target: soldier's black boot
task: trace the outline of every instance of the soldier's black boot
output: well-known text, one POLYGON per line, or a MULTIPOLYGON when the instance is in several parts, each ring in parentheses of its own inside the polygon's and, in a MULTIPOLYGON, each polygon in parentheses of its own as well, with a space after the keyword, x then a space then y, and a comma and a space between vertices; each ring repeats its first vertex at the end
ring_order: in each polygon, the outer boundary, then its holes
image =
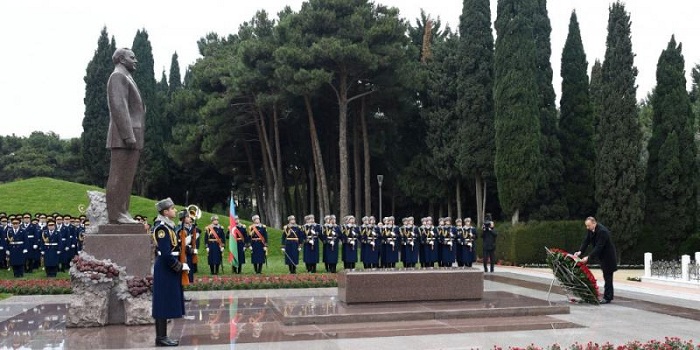
POLYGON ((167 319, 156 319, 155 325, 156 329, 156 333, 155 346, 179 346, 179 341, 171 339, 167 336, 167 319))

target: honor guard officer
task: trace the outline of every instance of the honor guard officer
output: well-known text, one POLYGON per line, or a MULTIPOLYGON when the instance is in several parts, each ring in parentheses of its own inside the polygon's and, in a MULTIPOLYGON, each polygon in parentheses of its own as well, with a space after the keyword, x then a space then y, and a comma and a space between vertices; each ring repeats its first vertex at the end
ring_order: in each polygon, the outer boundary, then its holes
POLYGON ((299 253, 301 250, 300 241, 303 241, 304 237, 304 233, 303 232, 296 223, 296 218, 292 215, 287 217, 288 224, 283 227, 283 231, 281 239, 281 249, 284 255, 284 259, 285 263, 288 267, 291 274, 296 274, 296 268, 299 262, 299 253))
POLYGON ((387 268, 395 268, 396 264, 399 260, 400 240, 400 236, 399 227, 394 225, 394 216, 386 217, 384 219, 385 224, 382 230, 382 247, 383 249, 381 254, 382 263, 382 267, 387 268))
POLYGON ((206 250, 208 254, 208 263, 210 267, 210 271, 212 275, 218 275, 220 267, 222 263, 222 256, 225 249, 225 233, 223 228, 219 224, 219 217, 215 215, 211 217, 211 224, 206 228, 207 246, 206 250))
POLYGON ((446 216, 443 220, 442 233, 440 237, 440 243, 441 249, 440 262, 439 266, 444 267, 451 267, 455 260, 455 254, 456 246, 455 248, 456 229, 451 224, 451 218, 446 216))
POLYGON ((369 216, 364 216, 361 218, 360 233, 359 237, 360 245, 360 260, 363 264, 363 267, 366 268, 364 253, 364 238, 365 230, 369 223, 369 216))
POLYGON ((403 249, 402 252, 404 267, 414 268, 419 259, 420 243, 418 228, 414 224, 414 217, 408 217, 401 233, 401 240, 403 249))
POLYGON ((349 215, 344 218, 344 223, 341 236, 343 245, 343 251, 342 258, 344 265, 344 269, 349 270, 355 269, 358 257, 357 251, 360 245, 360 231, 355 222, 355 216, 349 215))
POLYGON ((338 260, 338 251, 340 247, 340 234, 339 227, 333 223, 334 215, 328 215, 324 217, 324 222, 322 240, 324 244, 323 251, 323 260, 326 272, 335 273, 338 260))
POLYGON ((25 257, 25 272, 32 273, 35 267, 37 268, 40 264, 41 255, 40 246, 40 236, 37 230, 37 225, 31 223, 31 214, 27 212, 22 215, 22 221, 20 228, 25 231, 26 246, 28 251, 25 257))
POLYGON ((245 256, 245 251, 246 247, 250 249, 250 237, 247 233, 247 229, 245 225, 238 220, 238 216, 235 217, 237 224, 232 230, 230 239, 235 239, 236 243, 236 247, 238 254, 238 266, 232 265, 232 272, 238 274, 242 274, 242 266, 246 263, 245 256))
MULTIPOLYGON (((0 215, 0 269, 4 269, 8 268, 8 264, 9 254, 6 253, 9 252, 7 245, 7 238, 6 233, 8 218, 5 216, 0 215)), ((2 213, 3 215, 6 213, 2 213)))
POLYGON ((304 254, 303 259, 308 273, 315 273, 317 265, 320 259, 319 249, 320 250, 319 238, 322 233, 320 224, 315 223, 315 217, 312 213, 304 217, 305 224, 303 228, 305 237, 303 246, 304 254))
POLYGON ((69 269, 69 265, 72 258, 70 254, 71 238, 70 228, 64 224, 63 216, 59 214, 55 217, 56 223, 56 228, 59 233, 61 237, 61 247, 62 251, 59 260, 59 272, 65 272, 69 269))
POLYGON ((364 224, 361 232, 362 250, 362 257, 363 267, 366 269, 375 269, 379 267, 380 251, 380 238, 374 222, 374 217, 371 216, 363 218, 364 223, 366 218, 366 224, 364 224))
POLYGON ((256 274, 261 274, 263 264, 267 262, 267 257, 268 243, 267 245, 268 236, 265 225, 261 224, 259 215, 254 215, 252 218, 253 224, 249 226, 249 233, 251 237, 251 251, 252 249, 251 260, 256 274))
POLYGON ((5 232, 8 248, 6 254, 9 255, 9 265, 12 267, 15 278, 19 278, 24 276, 24 271, 26 259, 26 255, 28 252, 25 231, 20 226, 20 218, 14 217, 11 221, 11 226, 5 232))
POLYGON ((421 233, 422 252, 423 262, 423 267, 433 267, 438 260, 439 243, 438 238, 438 234, 437 229, 433 225, 432 217, 429 216, 425 218, 426 225, 421 233))
POLYGON ((194 283, 194 275, 197 271, 198 258, 199 236, 200 238, 199 230, 192 223, 192 218, 186 210, 180 213, 181 224, 175 229, 178 235, 184 230, 186 237, 186 258, 189 269, 188 274, 190 283, 194 283))
POLYGON ((466 266, 466 256, 467 252, 466 237, 466 231, 461 218, 455 218, 455 240, 456 244, 455 251, 455 259, 459 267, 463 267, 466 266))
POLYGON ((159 214, 155 222, 152 237, 156 247, 156 254, 153 271, 152 302, 152 316, 155 320, 156 335, 155 342, 156 346, 179 346, 179 341, 167 337, 167 319, 181 318, 185 315, 183 281, 188 279, 182 274, 189 269, 188 263, 181 262, 180 255, 185 246, 174 230, 174 224, 172 220, 177 214, 173 201, 169 198, 157 202, 156 207, 159 214))
POLYGON ((47 225, 41 232, 40 236, 42 241, 41 249, 41 253, 44 259, 44 265, 47 278, 48 277, 56 277, 60 260, 59 259, 62 253, 61 244, 62 242, 60 234, 56 228, 55 220, 52 218, 48 220, 47 225))
POLYGON ((476 261, 476 228, 472 226, 471 218, 464 218, 463 223, 464 230, 465 232, 467 249, 465 259, 465 265, 472 268, 472 264, 476 261))

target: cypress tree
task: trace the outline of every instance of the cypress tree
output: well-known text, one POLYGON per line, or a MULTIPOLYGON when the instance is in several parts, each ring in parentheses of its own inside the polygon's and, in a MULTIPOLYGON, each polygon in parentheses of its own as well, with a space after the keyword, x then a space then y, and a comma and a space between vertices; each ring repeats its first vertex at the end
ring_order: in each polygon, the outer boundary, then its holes
POLYGON ((179 65, 177 51, 172 56, 169 74, 169 94, 171 94, 178 89, 182 88, 182 84, 179 65))
POLYGON ((684 67, 685 62, 682 53, 682 44, 677 44, 673 36, 666 49, 661 53, 657 66, 657 83, 652 100, 653 111, 652 128, 652 135, 648 145, 649 157, 646 178, 646 195, 648 199, 645 218, 647 223, 657 225, 661 223, 664 228, 664 241, 671 252, 679 254, 679 245, 695 231, 696 205, 696 189, 695 178, 697 174, 695 158, 695 149, 693 127, 693 113, 689 96, 686 91, 686 83, 684 67))
POLYGON ((635 81, 637 70, 633 63, 634 57, 632 50, 630 17, 622 3, 616 1, 610 8, 605 58, 602 68, 602 100, 599 124, 599 150, 596 161, 596 200, 598 204, 598 216, 601 222, 607 225, 612 230, 616 245, 621 255, 636 243, 642 219, 643 198, 642 187, 644 172, 641 165, 641 131, 638 118, 636 100, 636 86, 635 81))
POLYGON ((169 90, 168 82, 166 77, 165 70, 163 70, 162 73, 160 81, 157 84, 157 89, 158 93, 162 93, 167 94, 169 90))
POLYGON ((495 81, 494 96, 496 141, 495 172, 498 183, 499 198, 502 209, 508 214, 512 215, 512 223, 517 223, 520 212, 535 194, 540 177, 541 156, 540 147, 540 125, 538 105, 538 92, 535 70, 535 45, 531 20, 534 12, 534 2, 518 0, 500 0, 498 4, 496 24, 497 36, 495 48, 495 81))
POLYGON ((144 142, 144 148, 142 152, 136 178, 135 189, 139 195, 153 197, 160 195, 158 188, 166 185, 167 175, 167 155, 163 146, 164 142, 163 134, 170 131, 163 119, 162 99, 157 95, 157 84, 155 79, 153 54, 147 31, 143 29, 137 31, 132 44, 132 49, 138 61, 137 67, 133 77, 139 88, 143 100, 147 108, 144 142))
POLYGON ((80 137, 82 165, 89 183, 101 187, 105 186, 109 171, 109 162, 110 156, 109 151, 106 147, 107 132, 109 124, 109 113, 106 88, 108 79, 114 68, 112 58, 115 48, 114 37, 110 43, 106 27, 104 27, 101 32, 94 55, 87 67, 84 79, 86 86, 84 102, 85 106, 85 112, 82 124, 83 132, 80 137))
POLYGON ((464 0, 462 14, 460 18, 460 39, 459 43, 461 64, 458 73, 459 92, 457 103, 457 109, 461 123, 459 125, 460 142, 458 146, 458 153, 457 166, 460 173, 474 178, 475 186, 477 214, 479 223, 483 222, 485 201, 484 194, 485 179, 493 173, 495 149, 494 104, 493 100, 494 58, 494 42, 491 26, 490 0, 464 0))
POLYGON ((541 131, 540 148, 542 154, 541 161, 541 177, 536 194, 529 205, 530 213, 530 218, 542 220, 556 220, 568 217, 563 177, 564 167, 558 135, 558 119, 555 101, 556 97, 552 83, 553 71, 551 65, 551 43, 550 39, 551 27, 546 6, 548 0, 535 0, 535 10, 533 18, 533 34, 536 49, 535 56, 536 67, 535 74, 537 82, 539 99, 538 105, 541 131))
POLYGON ((591 73, 589 89, 593 117, 594 149, 598 154, 598 127, 602 105, 603 90, 602 87, 602 64, 600 60, 596 59, 592 68, 591 73))
POLYGON ((579 26, 575 11, 571 14, 568 34, 563 50, 561 62, 562 92, 560 103, 559 137, 564 168, 564 177, 566 181, 566 202, 571 216, 577 218, 589 216, 595 214, 594 181, 593 169, 595 158, 593 138, 593 115, 589 92, 589 78, 587 72, 588 64, 581 39, 579 26))

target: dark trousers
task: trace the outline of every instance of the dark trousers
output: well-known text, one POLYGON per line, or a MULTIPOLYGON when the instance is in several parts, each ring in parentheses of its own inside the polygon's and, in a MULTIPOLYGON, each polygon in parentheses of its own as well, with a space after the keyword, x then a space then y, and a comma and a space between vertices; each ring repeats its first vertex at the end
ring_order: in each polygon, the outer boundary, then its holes
POLYGON ((604 289, 604 293, 603 298, 606 300, 613 300, 614 296, 613 281, 613 272, 615 271, 608 271, 604 270, 603 273, 604 283, 605 281, 604 289))
POLYGON ((58 266, 46 266, 45 268, 46 276, 49 277, 56 277, 58 269, 58 266))
POLYGON ((484 271, 488 273, 487 266, 487 258, 490 263, 490 272, 494 272, 495 256, 495 249, 484 249, 483 252, 483 258, 482 256, 483 261, 484 271))
POLYGON ((262 272, 262 265, 264 264, 253 264, 255 273, 257 274, 261 274, 262 272))
POLYGON ((129 207, 133 183, 140 156, 140 150, 135 149, 117 148, 111 148, 111 155, 110 170, 106 188, 106 202, 108 210, 108 215, 109 223, 116 223, 119 218, 123 215, 127 215, 129 207))
POLYGON ((242 268, 243 264, 239 264, 238 266, 232 266, 232 272, 237 274, 241 274, 242 272, 242 268))
POLYGON ((16 278, 20 278, 24 276, 24 270, 25 266, 23 265, 12 265, 14 276, 16 278))

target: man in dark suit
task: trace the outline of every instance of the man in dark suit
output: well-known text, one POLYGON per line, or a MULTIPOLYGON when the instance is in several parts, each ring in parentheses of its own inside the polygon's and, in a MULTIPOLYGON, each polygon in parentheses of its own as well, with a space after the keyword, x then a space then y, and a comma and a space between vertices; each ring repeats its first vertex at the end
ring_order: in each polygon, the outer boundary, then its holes
POLYGON ((585 252, 589 245, 593 245, 593 249, 589 255, 582 258, 580 262, 587 263, 590 256, 599 259, 605 284, 603 299, 599 302, 602 304, 607 304, 611 302, 614 296, 613 283, 613 274, 617 269, 617 263, 616 250, 610 236, 610 231, 604 226, 598 223, 594 217, 588 217, 585 221, 585 225, 587 230, 587 234, 579 250, 574 255, 578 257, 583 252, 585 252))
POLYGON ((490 215, 487 215, 484 222, 482 229, 482 251, 483 255, 482 257, 484 269, 484 272, 488 272, 487 266, 487 259, 490 265, 490 272, 493 273, 494 271, 495 260, 496 238, 498 234, 495 228, 494 223, 491 219, 490 215))
POLYGON ((106 188, 106 200, 109 224, 137 223, 128 212, 130 198, 133 182, 144 141, 145 114, 146 109, 137 86, 131 74, 136 68, 137 61, 133 52, 126 47, 115 51, 112 57, 115 68, 108 81, 107 86, 108 103, 110 114, 110 121, 107 138, 106 145, 111 151, 111 159, 109 176, 106 188))

